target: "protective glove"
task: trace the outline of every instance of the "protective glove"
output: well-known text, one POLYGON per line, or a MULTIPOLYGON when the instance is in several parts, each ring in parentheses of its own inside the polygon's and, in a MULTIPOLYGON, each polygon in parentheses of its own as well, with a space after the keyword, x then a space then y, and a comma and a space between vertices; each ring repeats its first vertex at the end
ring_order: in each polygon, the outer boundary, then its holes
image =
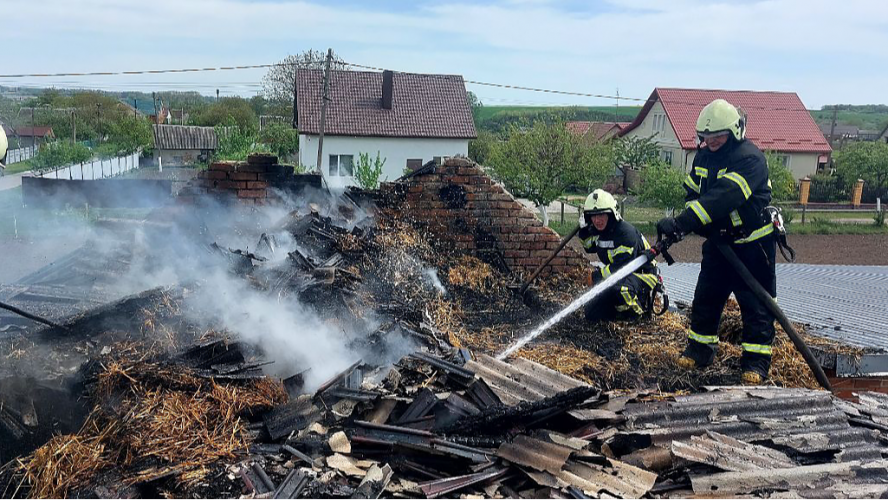
POLYGON ((660 220, 657 224, 657 228, 658 240, 663 237, 669 238, 677 242, 681 240, 685 232, 680 223, 674 217, 667 217, 660 220))
POLYGON ((579 226, 580 228, 584 228, 586 227, 586 223, 584 214, 582 210, 580 210, 579 213, 579 226))

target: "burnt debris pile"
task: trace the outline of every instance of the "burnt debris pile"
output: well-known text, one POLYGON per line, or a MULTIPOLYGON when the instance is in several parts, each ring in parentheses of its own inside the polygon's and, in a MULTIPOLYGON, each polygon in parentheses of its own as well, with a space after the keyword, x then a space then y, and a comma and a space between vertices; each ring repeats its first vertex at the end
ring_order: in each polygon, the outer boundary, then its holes
MULTIPOLYGON (((816 383, 783 336, 775 350, 779 387, 752 389, 705 387, 737 384, 738 349, 726 344, 714 366, 702 372, 677 372, 672 362, 686 335, 686 318, 674 312, 636 324, 589 324, 575 314, 504 362, 492 357, 583 290, 582 273, 563 272, 546 277, 538 286, 541 308, 527 308, 509 286, 520 280, 495 252, 466 250, 444 240, 376 193, 349 190, 336 196, 307 188, 294 201, 285 193, 279 203, 233 207, 200 202, 155 213, 156 224, 140 224, 112 244, 116 268, 93 266, 126 293, 95 308, 96 278, 80 303, 68 281, 55 272, 51 297, 69 297, 71 315, 53 315, 60 328, 15 328, 0 337, 0 489, 11 497, 142 497, 361 498, 650 497, 724 494, 749 495, 879 496, 888 489, 888 471, 883 460, 888 400, 862 393, 859 403, 846 403, 810 388, 816 383)), ((37 292, 48 293, 44 273, 12 291, 22 309, 37 292)), ((721 336, 728 341, 740 326, 733 308, 721 336)), ((464 199, 450 193, 448 199, 461 209, 464 199)))

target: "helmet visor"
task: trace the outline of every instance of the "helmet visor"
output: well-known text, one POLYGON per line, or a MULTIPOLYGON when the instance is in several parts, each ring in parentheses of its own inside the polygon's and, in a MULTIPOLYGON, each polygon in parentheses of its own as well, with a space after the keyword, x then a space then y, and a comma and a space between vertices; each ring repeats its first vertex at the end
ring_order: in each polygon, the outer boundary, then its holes
POLYGON ((722 136, 729 135, 731 132, 727 130, 721 130, 723 131, 711 132, 698 132, 697 136, 700 141, 704 142, 710 139, 722 136))

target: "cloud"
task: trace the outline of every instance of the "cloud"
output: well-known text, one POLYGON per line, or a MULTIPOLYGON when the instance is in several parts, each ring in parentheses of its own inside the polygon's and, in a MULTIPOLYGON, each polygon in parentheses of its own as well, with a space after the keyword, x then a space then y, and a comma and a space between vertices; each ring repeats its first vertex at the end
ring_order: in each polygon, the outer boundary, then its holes
MULTIPOLYGON (((132 64, 195 66, 260 63, 278 60, 290 52, 331 46, 350 61, 408 71, 459 73, 472 79, 610 94, 619 86, 622 94, 645 98, 654 86, 675 86, 795 90, 815 104, 862 99, 883 100, 879 88, 888 83, 884 48, 888 43, 888 2, 782 0, 743 2, 616 0, 591 5, 533 0, 508 0, 492 3, 451 2, 415 5, 408 9, 376 4, 336 5, 332 3, 218 0, 132 2, 109 0, 87 0, 79 2, 12 0, 6 8, 4 37, 11 47, 37 43, 39 50, 13 51, 8 63, 38 71, 132 69, 132 64), (829 82, 851 76, 875 78, 876 87, 843 91, 829 82), (841 75, 834 75, 829 68, 841 68, 841 75)), ((484 93, 500 98, 595 104, 605 103, 492 90, 484 93)), ((178 75, 176 81, 228 81, 241 78, 225 74, 178 75)))

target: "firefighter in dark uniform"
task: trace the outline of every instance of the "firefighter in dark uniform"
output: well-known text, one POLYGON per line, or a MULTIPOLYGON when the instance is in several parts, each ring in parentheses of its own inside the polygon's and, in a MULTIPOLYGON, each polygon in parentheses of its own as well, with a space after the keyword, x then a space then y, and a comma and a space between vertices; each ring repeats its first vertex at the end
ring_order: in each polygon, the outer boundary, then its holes
POLYGON ((728 242, 754 277, 772 296, 776 296, 775 258, 776 252, 776 238, 774 227, 765 209, 771 201, 771 191, 766 160, 762 152, 745 137, 745 120, 734 106, 721 98, 707 105, 698 116, 696 129, 700 143, 692 168, 685 181, 686 209, 676 217, 662 219, 658 224, 658 232, 677 238, 694 231, 706 238, 702 251, 701 268, 693 300, 688 344, 677 364, 684 368, 702 368, 713 363, 719 342, 718 329, 723 309, 732 291, 740 307, 743 323, 741 368, 743 383, 754 385, 761 384, 768 376, 775 330, 773 316, 717 249, 716 241, 728 242))
MULTIPOLYGON (((587 253, 596 253, 599 259, 605 266, 595 271, 592 276, 593 284, 598 283, 611 275, 615 271, 643 253, 651 247, 644 236, 631 224, 623 220, 618 210, 616 201, 612 195, 604 190, 599 189, 592 192, 586 199, 580 219, 581 228, 578 234, 587 253)), ((617 319, 632 320, 641 318, 652 306, 653 293, 659 282, 659 277, 655 262, 651 261, 634 273, 624 278, 617 284, 604 291, 585 306, 585 316, 590 321, 613 320, 617 319)))

